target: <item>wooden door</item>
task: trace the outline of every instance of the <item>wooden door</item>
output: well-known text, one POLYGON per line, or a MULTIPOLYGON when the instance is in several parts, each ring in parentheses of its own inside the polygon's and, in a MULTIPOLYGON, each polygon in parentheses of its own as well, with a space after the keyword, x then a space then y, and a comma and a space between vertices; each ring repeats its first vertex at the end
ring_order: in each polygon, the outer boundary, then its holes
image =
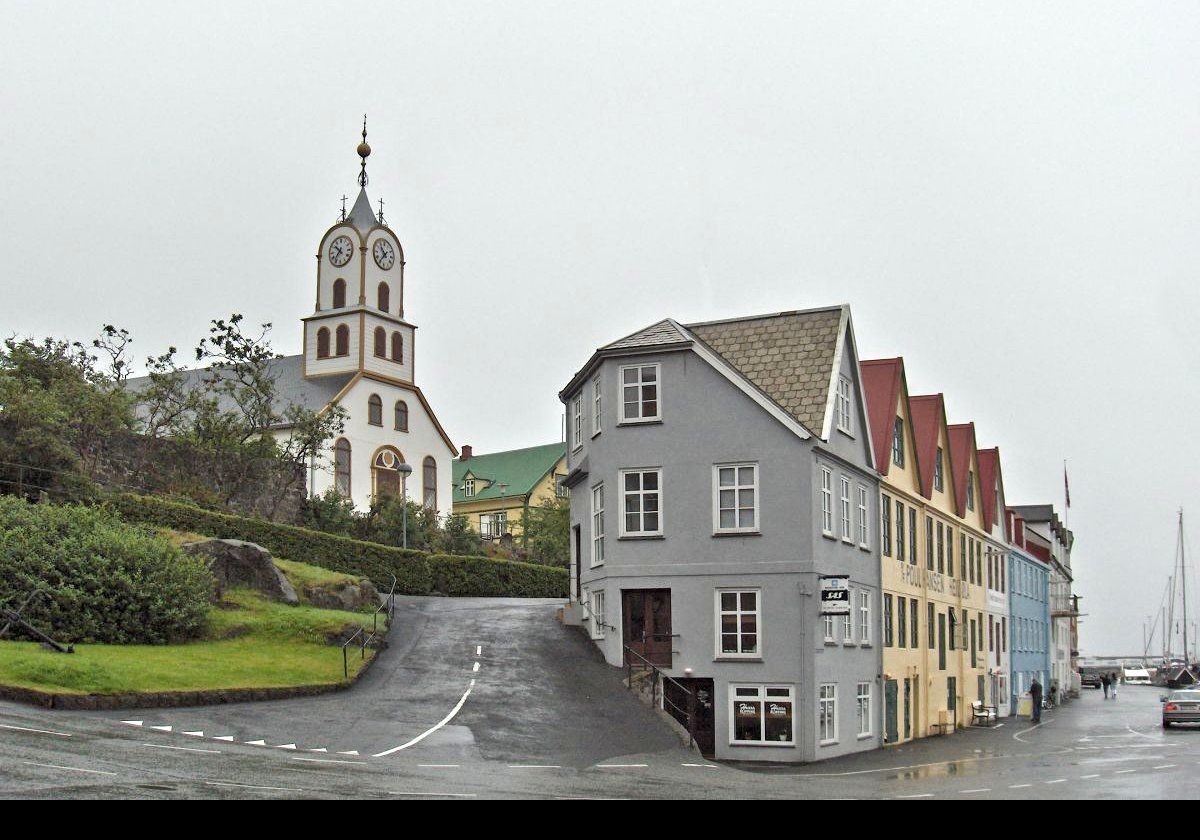
MULTIPOLYGON (((671 591, 664 589, 650 590, 623 590, 623 643, 632 651, 656 666, 670 668, 672 663, 671 591)), ((631 657, 633 665, 644 664, 635 656, 631 657)))

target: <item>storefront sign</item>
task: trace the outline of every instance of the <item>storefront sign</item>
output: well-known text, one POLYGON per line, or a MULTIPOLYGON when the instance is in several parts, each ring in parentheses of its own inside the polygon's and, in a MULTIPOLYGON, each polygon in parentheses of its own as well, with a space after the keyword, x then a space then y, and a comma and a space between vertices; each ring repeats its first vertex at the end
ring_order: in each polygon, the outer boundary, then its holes
POLYGON ((821 576, 820 581, 821 608, 820 615, 846 616, 851 614, 849 576, 821 576))

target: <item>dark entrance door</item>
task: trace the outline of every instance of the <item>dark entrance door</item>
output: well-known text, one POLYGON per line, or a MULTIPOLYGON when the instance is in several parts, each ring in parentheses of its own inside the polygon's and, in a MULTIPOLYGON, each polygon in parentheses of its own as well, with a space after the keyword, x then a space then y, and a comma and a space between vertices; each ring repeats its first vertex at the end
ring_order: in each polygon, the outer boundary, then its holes
POLYGON ((715 752, 715 737, 714 688, 712 679, 690 678, 691 679, 665 680, 663 690, 664 708, 684 727, 688 727, 688 715, 690 707, 692 716, 692 735, 703 756, 711 758, 715 752), (691 697, 686 693, 691 691, 691 697))
POLYGON ((572 528, 573 542, 573 558, 575 586, 575 598, 576 602, 581 601, 581 580, 580 582, 582 564, 581 563, 581 535, 580 526, 577 525, 572 528))
POLYGON ((904 711, 904 736, 906 739, 911 738, 912 732, 912 705, 911 687, 912 681, 909 677, 904 680, 904 693, 903 697, 904 711))
POLYGON ((896 680, 887 680, 885 684, 885 735, 887 743, 894 743, 898 741, 898 709, 897 705, 898 685, 896 680))
MULTIPOLYGON (((623 643, 631 650, 657 666, 669 668, 672 663, 671 590, 665 589, 650 590, 623 590, 623 643)), ((636 657, 627 657, 634 664, 641 664, 636 657)))

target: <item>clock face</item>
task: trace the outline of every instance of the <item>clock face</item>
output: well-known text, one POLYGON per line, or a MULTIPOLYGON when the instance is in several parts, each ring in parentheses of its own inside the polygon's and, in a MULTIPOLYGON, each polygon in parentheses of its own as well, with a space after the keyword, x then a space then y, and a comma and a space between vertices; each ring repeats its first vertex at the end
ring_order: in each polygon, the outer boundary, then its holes
POLYGON ((345 236, 340 236, 331 243, 329 250, 329 255, 330 261, 334 266, 339 267, 346 265, 349 261, 353 252, 353 248, 351 240, 345 236))
POLYGON ((391 243, 383 239, 379 239, 374 243, 373 250, 373 256, 376 263, 382 270, 388 270, 394 265, 395 257, 395 252, 391 243))

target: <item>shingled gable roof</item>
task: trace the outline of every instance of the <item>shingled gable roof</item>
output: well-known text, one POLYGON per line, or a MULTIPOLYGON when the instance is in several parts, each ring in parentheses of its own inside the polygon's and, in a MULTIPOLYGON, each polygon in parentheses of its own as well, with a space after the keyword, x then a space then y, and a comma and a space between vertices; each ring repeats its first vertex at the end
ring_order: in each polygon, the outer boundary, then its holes
POLYGON ((953 478, 955 489, 955 507, 957 515, 961 518, 965 517, 968 492, 967 486, 972 474, 972 455, 977 452, 976 440, 973 421, 968 423, 948 425, 948 435, 953 478))
POLYGON ((898 358, 862 361, 860 365, 863 381, 863 387, 875 451, 875 461, 877 470, 881 476, 887 476, 892 462, 888 452, 892 441, 894 420, 901 391, 901 383, 903 375, 903 359, 898 358))
POLYGON ((837 306, 817 309, 787 312, 686 325, 686 330, 813 435, 824 438, 833 385, 833 378, 848 323, 848 306, 837 306))
POLYGON ((977 451, 977 455, 979 466, 979 480, 983 498, 981 499, 985 530, 990 533, 995 524, 997 515, 996 504, 997 499, 995 491, 998 483, 1003 495, 1003 483, 998 446, 988 449, 981 449, 977 451))
MULTIPOLYGON (((933 497, 933 474, 940 429, 946 422, 943 394, 938 393, 933 395, 909 396, 909 402, 914 438, 917 451, 918 473, 922 495, 928 499, 933 497)), ((950 486, 954 486, 953 471, 950 458, 946 456, 943 467, 948 473, 950 486)))
POLYGON ((652 325, 599 348, 599 352, 646 347, 657 347, 666 345, 690 343, 691 339, 684 335, 673 320, 665 319, 652 325))

